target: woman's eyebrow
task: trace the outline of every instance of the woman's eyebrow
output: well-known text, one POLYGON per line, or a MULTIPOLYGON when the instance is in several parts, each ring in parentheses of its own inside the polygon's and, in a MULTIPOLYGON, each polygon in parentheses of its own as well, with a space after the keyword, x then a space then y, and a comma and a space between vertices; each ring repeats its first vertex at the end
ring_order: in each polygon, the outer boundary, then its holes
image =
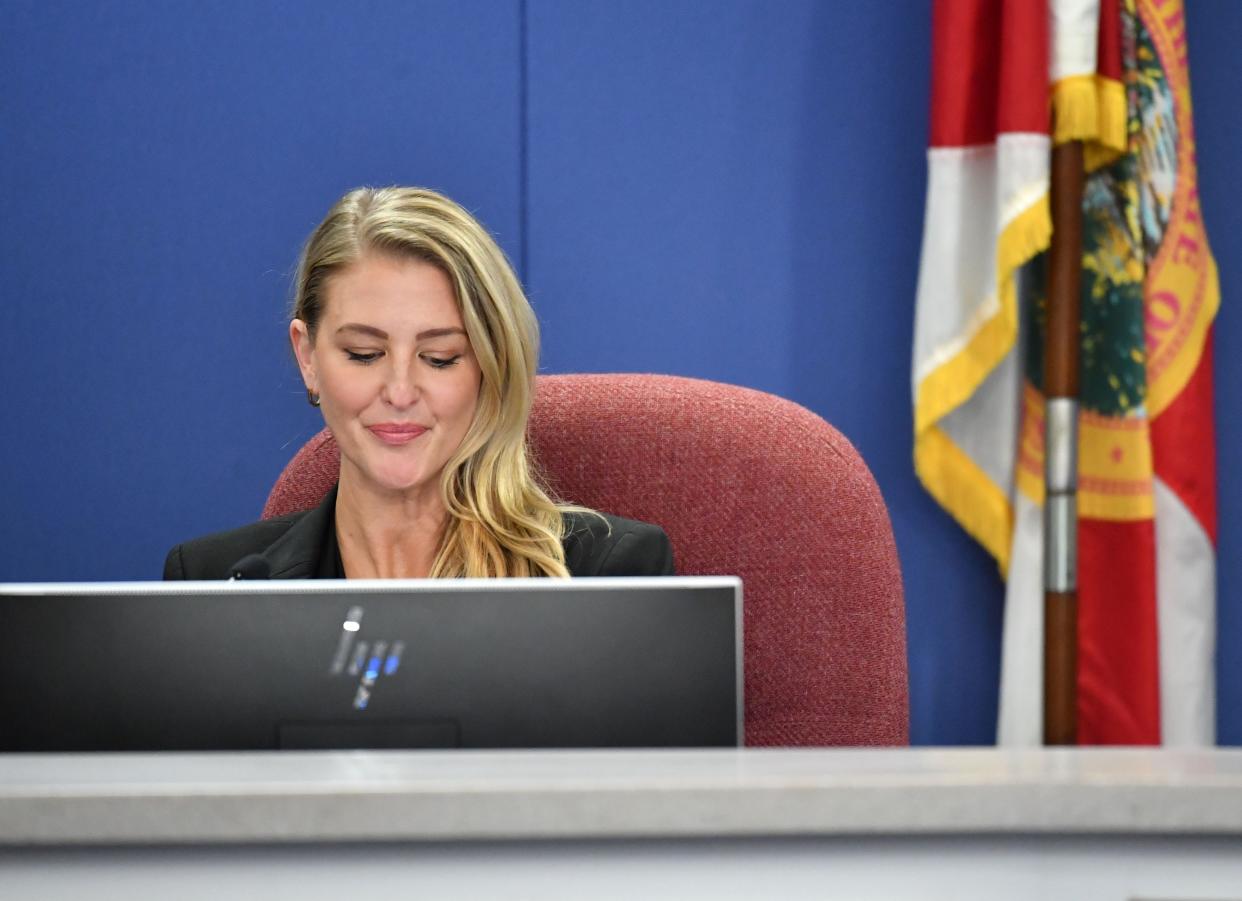
POLYGON ((356 332, 382 339, 388 339, 388 333, 375 327, 356 323, 348 323, 336 329, 338 335, 344 332, 356 332))
MULTIPOLYGON (((357 323, 347 323, 337 328, 337 334, 348 332, 356 332, 384 340, 389 338, 388 333, 376 327, 357 323)), ((418 341, 452 335, 466 335, 464 329, 457 327, 442 327, 421 331, 415 337, 418 341)))

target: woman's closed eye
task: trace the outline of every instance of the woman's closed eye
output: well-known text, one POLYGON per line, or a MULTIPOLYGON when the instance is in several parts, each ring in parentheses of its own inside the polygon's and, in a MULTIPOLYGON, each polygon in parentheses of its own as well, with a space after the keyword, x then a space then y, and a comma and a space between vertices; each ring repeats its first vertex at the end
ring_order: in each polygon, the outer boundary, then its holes
MULTIPOLYGON (((426 352, 419 355, 421 359, 434 369, 446 369, 458 363, 462 358, 462 354, 447 354, 426 352)), ((384 356, 384 352, 376 350, 355 350, 346 348, 344 351, 349 361, 365 365, 372 364, 384 356)))
POLYGON ((421 355, 422 359, 435 369, 444 369, 453 366, 461 360, 462 354, 442 355, 425 353, 421 355))

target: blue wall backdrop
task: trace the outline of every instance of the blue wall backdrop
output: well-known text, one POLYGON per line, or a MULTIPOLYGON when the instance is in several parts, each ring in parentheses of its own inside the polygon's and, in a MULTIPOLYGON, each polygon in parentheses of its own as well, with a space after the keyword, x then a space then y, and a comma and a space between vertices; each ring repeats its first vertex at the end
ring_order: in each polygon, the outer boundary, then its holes
MULTIPOLYGON (((935 744, 991 743, 994 733, 1003 589, 994 566, 923 493, 911 471, 909 363, 925 175, 930 3, 843 4, 821 0, 609 0, 372 0, 368 2, 78 2, 69 7, 8 0, 0 40, 0 248, 4 442, 0 455, 0 580, 156 579, 168 546, 190 536, 255 519, 276 473, 321 423, 307 404, 284 342, 288 279, 300 243, 333 199, 355 184, 421 183, 446 191, 479 214, 518 265, 545 328, 544 371, 657 371, 736 382, 794 398, 840 427, 869 461, 890 507, 906 580, 914 741, 935 744)), ((1242 3, 1202 0, 1188 4, 1203 203, 1224 286, 1216 366, 1220 470, 1220 740, 1242 744, 1242 619, 1236 546, 1242 521, 1242 478, 1229 464, 1242 450, 1242 426, 1228 416, 1239 377, 1242 325, 1230 290, 1242 280, 1242 190, 1232 171, 1242 3)))

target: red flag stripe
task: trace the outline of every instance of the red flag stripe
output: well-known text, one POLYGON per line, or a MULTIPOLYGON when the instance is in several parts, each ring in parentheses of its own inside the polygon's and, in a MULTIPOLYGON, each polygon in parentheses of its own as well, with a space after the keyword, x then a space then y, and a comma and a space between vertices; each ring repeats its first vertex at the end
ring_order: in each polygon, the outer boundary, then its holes
POLYGON ((1097 75, 1120 82, 1124 80, 1124 66, 1122 54, 1122 45, 1120 0, 1100 0, 1097 54, 1097 75))
POLYGON ((1212 362, 1212 332, 1210 328, 1200 360, 1188 383, 1172 402, 1151 424, 1154 465, 1157 474, 1182 501, 1200 523, 1214 545, 1217 545, 1216 464, 1213 403, 1212 362))
POLYGON ((1129 522, 1081 519, 1079 526, 1079 593, 1078 740, 1080 744, 1159 744, 1161 740, 1154 523, 1151 519, 1129 522))
POLYGON ((992 144, 1000 132, 1047 133, 1050 126, 1046 90, 1032 91, 1031 84, 1046 84, 1048 75, 1048 16, 1045 3, 1033 0, 937 0, 933 15, 933 51, 931 139, 932 147, 959 147, 992 144))

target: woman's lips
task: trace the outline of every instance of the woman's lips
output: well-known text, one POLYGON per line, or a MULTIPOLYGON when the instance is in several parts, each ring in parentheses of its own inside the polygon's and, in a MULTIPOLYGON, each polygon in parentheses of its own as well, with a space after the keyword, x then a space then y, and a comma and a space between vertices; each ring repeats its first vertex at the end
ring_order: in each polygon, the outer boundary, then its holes
POLYGON ((367 427, 378 439, 389 445, 402 445, 414 440, 428 430, 420 425, 388 423, 390 424, 380 424, 367 427))

